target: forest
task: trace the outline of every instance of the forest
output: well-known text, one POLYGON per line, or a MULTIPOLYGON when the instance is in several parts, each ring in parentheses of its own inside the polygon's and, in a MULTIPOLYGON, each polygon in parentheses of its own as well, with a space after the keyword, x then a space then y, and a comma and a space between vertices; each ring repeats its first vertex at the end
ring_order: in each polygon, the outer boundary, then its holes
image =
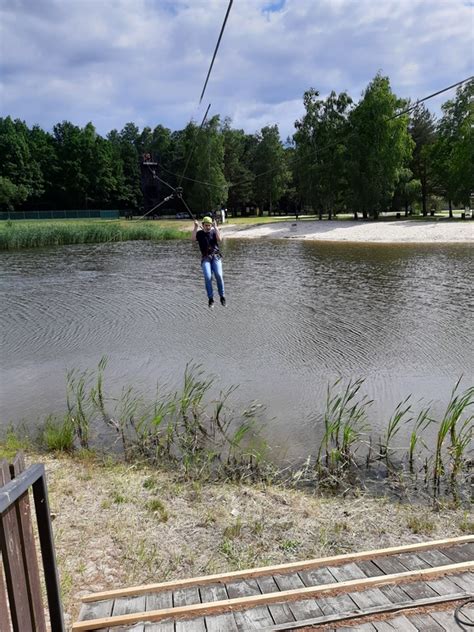
MULTIPOLYGON (((0 118, 0 211, 91 209, 117 209, 135 214, 143 211, 140 166, 144 155, 149 155, 157 164, 162 197, 169 195, 172 188, 182 187, 182 197, 194 212, 210 211, 225 206, 230 214, 314 213, 331 218, 340 213, 376 218, 384 211, 395 210, 426 215, 445 204, 450 212, 457 206, 469 206, 474 186, 474 79, 460 84, 452 98, 444 102, 438 119, 424 103, 413 103, 394 94, 389 78, 378 73, 370 82, 357 103, 345 92, 331 92, 325 99, 312 87, 303 95, 304 115, 296 122, 293 136, 282 140, 277 125, 267 126, 252 135, 232 127, 232 121, 215 114, 201 124, 191 121, 183 130, 173 131, 160 124, 140 130, 132 121, 119 130, 113 129, 103 138, 90 121, 82 128, 68 121, 57 123, 50 132, 11 117, 0 118)), ((160 209, 163 213, 179 211, 174 200, 160 209)))

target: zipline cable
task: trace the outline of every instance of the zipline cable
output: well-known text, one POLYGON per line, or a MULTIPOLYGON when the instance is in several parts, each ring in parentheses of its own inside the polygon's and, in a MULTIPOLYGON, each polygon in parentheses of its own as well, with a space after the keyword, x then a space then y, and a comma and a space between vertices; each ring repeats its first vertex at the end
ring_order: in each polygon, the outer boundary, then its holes
POLYGON ((227 21, 233 2, 233 0, 230 0, 224 20, 221 29, 217 43, 214 52, 212 59, 207 75, 201 94, 199 101, 199 104, 201 104, 207 85, 213 66, 220 44, 222 37, 227 21))
MULTIPOLYGON (((186 172, 199 135, 196 134, 183 171, 180 177, 178 186, 175 190, 167 183, 159 178, 152 169, 153 176, 174 190, 174 196, 179 198, 184 204, 189 214, 194 221, 196 219, 182 196, 181 184, 186 172)), ((201 104, 212 70, 226 25, 233 2, 233 0, 230 0, 221 28, 220 32, 207 75, 202 89, 199 101, 199 105, 201 104)), ((198 131, 201 131, 206 120, 211 104, 209 104, 207 108, 198 131)), ((137 220, 141 219, 158 208, 161 204, 154 207, 137 220)))

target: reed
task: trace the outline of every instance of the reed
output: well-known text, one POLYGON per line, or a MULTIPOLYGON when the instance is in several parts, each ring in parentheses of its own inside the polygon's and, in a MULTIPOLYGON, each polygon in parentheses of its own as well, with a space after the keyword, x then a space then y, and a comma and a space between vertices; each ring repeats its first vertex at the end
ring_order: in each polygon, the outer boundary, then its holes
POLYGON ((94 220, 87 222, 61 221, 53 222, 40 221, 23 223, 19 221, 8 222, 0 229, 0 250, 7 250, 43 247, 57 245, 98 243, 137 240, 162 240, 179 239, 186 237, 186 233, 172 228, 165 228, 154 222, 137 222, 122 223, 112 220, 94 220))
POLYGON ((357 399, 364 380, 360 379, 355 381, 350 380, 341 392, 337 392, 343 380, 339 379, 332 384, 328 384, 326 400, 326 409, 323 416, 324 432, 318 451, 316 460, 317 468, 320 473, 323 462, 327 473, 333 475, 339 471, 346 469, 349 464, 354 461, 354 455, 361 443, 365 432, 370 429, 367 422, 367 409, 373 402, 364 395, 357 399))
POLYGON ((389 419, 385 432, 378 440, 379 450, 372 457, 372 440, 367 438, 370 430, 367 420, 368 408, 373 402, 360 392, 365 380, 350 381, 345 384, 340 380, 328 385, 324 413, 320 418, 325 428, 316 454, 310 454, 303 465, 278 469, 269 457, 269 447, 263 437, 265 407, 254 401, 243 409, 232 404, 235 386, 219 390, 214 377, 206 375, 200 364, 186 364, 182 385, 174 391, 158 384, 153 396, 144 395, 131 386, 124 387, 118 397, 107 397, 105 385, 107 358, 102 357, 95 371, 69 370, 66 377, 66 417, 62 420, 47 418, 42 434, 42 445, 51 450, 69 450, 76 446, 87 451, 91 446, 92 429, 102 423, 112 430, 111 441, 105 450, 112 448, 114 433, 126 460, 142 462, 179 471, 192 480, 221 479, 260 481, 278 481, 301 485, 321 485, 339 490, 344 482, 348 489, 363 485, 375 473, 378 477, 382 473, 376 463, 385 464, 387 474, 397 473, 397 477, 390 476, 389 483, 394 490, 417 490, 417 494, 429 494, 437 503, 443 489, 457 501, 464 491, 472 462, 469 458, 472 444, 474 387, 459 391, 460 379, 456 383, 441 421, 434 420, 430 403, 415 416, 412 410, 411 396, 400 402, 389 419), (394 449, 392 444, 404 425, 409 428, 408 445, 394 449), (434 449, 427 445, 425 431, 436 422, 437 430, 434 449), (424 470, 424 487, 418 486, 417 469, 424 470), (365 460, 368 472, 360 475, 365 460))
POLYGON ((453 389, 445 412, 440 422, 436 442, 433 460, 433 471, 432 480, 434 497, 439 496, 441 480, 446 470, 446 464, 443 458, 444 454, 444 449, 449 458, 451 489, 454 497, 457 498, 457 479, 462 469, 463 464, 466 459, 467 450, 472 447, 473 425, 474 416, 470 411, 474 403, 474 387, 469 387, 463 392, 458 392, 462 377, 460 377, 453 389), (449 445, 445 445, 449 439, 449 445))
POLYGON ((379 458, 385 459, 388 469, 390 466, 390 458, 394 451, 391 445, 394 439, 399 432, 402 424, 410 422, 413 419, 411 415, 411 403, 410 405, 411 394, 401 402, 397 406, 387 425, 387 428, 383 437, 380 442, 379 458))
POLYGON ((146 397, 131 387, 125 387, 118 398, 107 398, 104 387, 104 374, 108 361, 104 356, 100 361, 96 372, 72 370, 67 373, 67 419, 81 448, 89 449, 91 426, 100 419, 114 431, 121 444, 122 451, 126 459, 130 460, 137 456, 155 464, 181 467, 186 477, 203 478, 214 475, 237 478, 259 477, 266 467, 263 457, 266 444, 258 434, 256 422, 262 408, 256 403, 238 414, 233 410, 229 401, 236 387, 220 391, 216 399, 210 394, 215 388, 215 378, 206 376, 200 365, 188 364, 185 369, 183 385, 180 390, 169 392, 158 387, 152 402, 148 401, 146 397))

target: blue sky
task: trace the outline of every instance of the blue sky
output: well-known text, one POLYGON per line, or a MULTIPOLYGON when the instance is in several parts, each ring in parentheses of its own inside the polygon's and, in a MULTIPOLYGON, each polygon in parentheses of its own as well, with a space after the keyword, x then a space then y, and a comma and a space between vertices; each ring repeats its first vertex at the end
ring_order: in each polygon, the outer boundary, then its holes
MULTIPOLYGON (((313 86, 325 97, 331 90, 348 92, 356 101, 378 70, 390 77, 393 91, 401 97, 421 98, 473 74, 474 6, 468 0, 235 0, 201 108, 198 101, 229 0, 0 0, 0 116, 10 115, 50 130, 55 123, 66 120, 82 126, 91 120, 102 135, 133 120, 140 128, 162 124, 174 130, 183 128, 192 118, 199 123, 209 102, 210 113, 232 118, 232 125, 253 134, 265 125, 278 124, 283 139, 294 132, 294 121, 303 115, 302 97, 305 90, 313 86)), ((455 95, 453 90, 426 103, 438 115, 441 102, 455 95)))

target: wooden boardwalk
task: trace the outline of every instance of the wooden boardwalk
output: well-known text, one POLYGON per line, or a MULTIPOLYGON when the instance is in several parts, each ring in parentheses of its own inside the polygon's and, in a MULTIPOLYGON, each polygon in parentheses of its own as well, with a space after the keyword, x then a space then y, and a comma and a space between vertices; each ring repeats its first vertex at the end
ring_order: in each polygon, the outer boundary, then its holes
MULTIPOLYGON (((203 577, 116 590, 89 595, 84 598, 79 621, 73 625, 72 631, 103 630, 114 632, 247 632, 258 630, 265 632, 317 630, 375 632, 451 632, 467 629, 458 625, 454 616, 456 608, 474 595, 474 535, 458 538, 332 557, 203 577)), ((474 603, 462 607, 462 618, 474 625, 474 603)))

